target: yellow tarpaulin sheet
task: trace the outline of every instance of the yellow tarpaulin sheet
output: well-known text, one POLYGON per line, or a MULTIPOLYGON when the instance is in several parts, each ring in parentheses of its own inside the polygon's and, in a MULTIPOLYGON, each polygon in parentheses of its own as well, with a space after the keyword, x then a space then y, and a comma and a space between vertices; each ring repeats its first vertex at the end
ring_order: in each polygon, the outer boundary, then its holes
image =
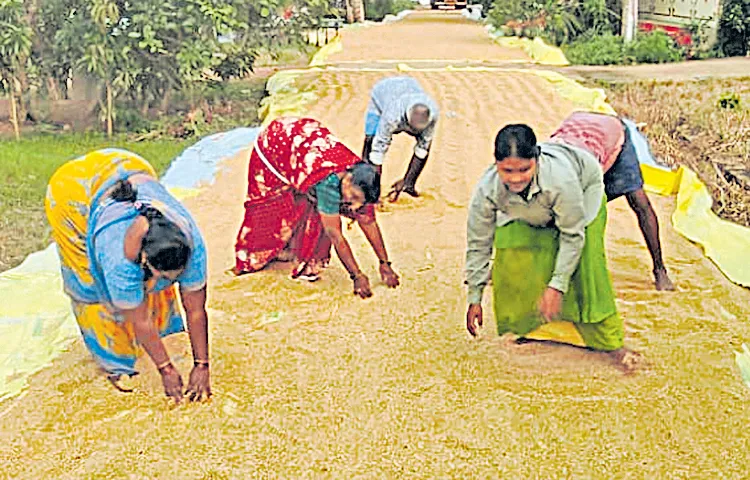
POLYGON ((682 173, 682 169, 675 171, 643 164, 641 164, 641 169, 644 179, 644 189, 650 192, 666 196, 671 196, 678 192, 682 173))
POLYGON ((568 66, 570 64, 564 54, 559 48, 548 45, 542 39, 537 37, 532 40, 527 38, 511 37, 495 37, 494 40, 501 46, 509 48, 521 48, 531 58, 533 62, 541 65, 558 66, 568 66))
POLYGON ((343 50, 343 46, 342 44, 341 37, 338 33, 334 38, 334 39, 320 49, 313 57, 309 65, 313 67, 317 66, 321 66, 325 64, 329 56, 339 52, 343 50))
POLYGON ((556 72, 540 70, 527 70, 526 72, 539 76, 547 80, 562 97, 572 102, 580 109, 590 111, 615 115, 616 112, 607 101, 606 92, 602 89, 586 87, 575 81, 556 72))
POLYGON ((300 116, 304 114, 306 105, 317 99, 315 91, 300 91, 295 81, 299 76, 306 72, 315 71, 317 67, 323 66, 329 56, 342 50, 341 35, 337 35, 332 41, 320 49, 314 56, 309 65, 312 69, 304 70, 290 70, 278 72, 267 81, 266 88, 268 96, 262 100, 258 116, 264 120, 262 126, 266 126, 277 117, 284 116, 300 116))
POLYGON ((690 240, 702 246, 706 254, 732 282, 750 288, 750 229, 721 219, 711 211, 713 200, 706 187, 692 170, 683 167, 677 198, 677 204, 671 219, 676 230, 690 240))
POLYGON ((261 106, 259 110, 259 117, 263 119, 263 126, 267 126, 271 121, 281 116, 300 116, 304 114, 305 106, 316 99, 317 95, 312 91, 300 91, 294 81, 304 72, 297 70, 295 71, 282 71, 277 73, 268 80, 266 88, 268 92, 268 96, 261 101, 261 106))
POLYGON ((71 341, 79 336, 78 328, 72 313, 70 301, 62 289, 62 280, 56 247, 53 245, 44 250, 30 255, 20 266, 0 274, 0 366, 0 400, 19 394, 26 386, 28 377, 50 363, 71 341))

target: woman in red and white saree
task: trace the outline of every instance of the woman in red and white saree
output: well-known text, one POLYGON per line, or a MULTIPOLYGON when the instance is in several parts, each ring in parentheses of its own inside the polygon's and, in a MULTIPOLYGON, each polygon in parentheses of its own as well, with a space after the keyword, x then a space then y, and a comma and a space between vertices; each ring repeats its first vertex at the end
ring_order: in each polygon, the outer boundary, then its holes
POLYGON ((248 184, 244 221, 237 236, 235 274, 259 271, 273 261, 295 260, 297 264, 292 273, 292 278, 315 281, 330 259, 330 250, 333 246, 354 283, 354 293, 365 299, 372 295, 369 279, 362 273, 342 232, 341 214, 357 221, 380 261, 380 275, 386 285, 392 288, 399 286, 399 277, 392 269, 375 215, 374 205, 380 197, 380 179, 374 167, 364 162, 317 121, 309 118, 282 117, 271 122, 258 136, 249 159, 248 184))

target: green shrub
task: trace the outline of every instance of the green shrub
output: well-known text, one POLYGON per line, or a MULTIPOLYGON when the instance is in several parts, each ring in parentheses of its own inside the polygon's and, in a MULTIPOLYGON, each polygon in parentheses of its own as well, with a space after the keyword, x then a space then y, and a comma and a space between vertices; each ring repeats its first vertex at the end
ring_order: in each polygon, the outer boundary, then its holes
POLYGON ((685 58, 685 52, 677 46, 671 37, 663 31, 655 31, 646 34, 638 35, 632 43, 626 45, 621 37, 608 33, 599 35, 593 32, 589 32, 569 45, 562 47, 567 58, 572 64, 589 65, 614 65, 636 63, 663 63, 680 61, 685 58))
POLYGON ((415 10, 415 2, 408 0, 394 0, 393 3, 392 11, 391 13, 395 15, 403 11, 410 10, 415 10))
POLYGON ((582 31, 588 32, 592 31, 601 34, 608 33, 617 34, 620 30, 619 12, 622 7, 616 1, 610 0, 581 0, 578 6, 578 16, 581 23, 582 31))
POLYGON ((741 107, 741 101, 740 97, 737 93, 733 92, 727 92, 722 94, 717 102, 717 106, 720 108, 725 109, 739 110, 741 107))
POLYGON ((469 3, 474 4, 478 4, 482 6, 482 13, 483 17, 487 18, 492 8, 494 3, 493 0, 475 0, 469 3))
POLYGON ((727 56, 745 56, 750 50, 750 0, 725 0, 722 9, 722 14, 719 21, 719 30, 717 38, 717 46, 721 53, 727 56))
POLYGON ((625 63, 625 48, 622 37, 616 36, 610 33, 606 33, 601 35, 585 35, 571 44, 563 47, 563 51, 568 59, 572 64, 589 65, 617 65, 625 63))
POLYGON ((405 10, 414 9, 414 3, 409 0, 366 0, 365 11, 366 19, 376 21, 381 21, 388 15, 395 15, 405 10))
POLYGON ((118 131, 134 133, 141 133, 149 131, 153 124, 139 112, 137 110, 129 108, 120 108, 117 112, 117 122, 116 126, 118 131))
POLYGON ((708 31, 709 23, 707 20, 693 20, 688 24, 687 29, 691 37, 691 44, 686 47, 687 51, 686 54, 687 58, 698 60, 712 58, 716 58, 719 52, 712 40, 708 31))
POLYGON ((515 22, 519 23, 528 22, 539 14, 539 6, 535 5, 531 0, 495 0, 487 13, 488 22, 497 29, 501 29, 510 22, 515 22))
POLYGON ((660 30, 656 30, 643 35, 638 35, 632 43, 626 46, 626 50, 627 56, 632 58, 636 63, 665 63, 681 61, 685 58, 685 54, 683 50, 675 44, 674 40, 666 33, 660 30))

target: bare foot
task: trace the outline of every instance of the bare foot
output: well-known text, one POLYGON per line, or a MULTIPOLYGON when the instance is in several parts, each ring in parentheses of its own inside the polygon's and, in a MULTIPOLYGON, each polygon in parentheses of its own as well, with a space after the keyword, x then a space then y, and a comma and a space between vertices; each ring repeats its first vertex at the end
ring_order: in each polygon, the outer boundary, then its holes
POLYGON ((608 353, 617 367, 621 369, 628 374, 636 371, 643 361, 643 356, 639 353, 624 347, 608 353))
POLYGON ((124 374, 108 374, 107 378, 117 390, 127 393, 133 392, 135 389, 135 384, 132 376, 124 374))
POLYGON ((323 269, 323 265, 321 261, 311 260, 308 264, 305 274, 317 275, 320 275, 323 269))
POLYGON ((420 195, 415 189, 414 187, 405 187, 403 191, 403 193, 409 194, 411 196, 415 198, 418 198, 420 195))
POLYGON ((310 262, 303 262, 296 267, 292 272, 291 278, 297 280, 304 280, 310 282, 316 282, 319 278, 319 274, 315 270, 315 269, 310 262))
POLYGON ((658 269, 654 270, 655 284, 657 291, 674 291, 675 287, 673 283, 669 277, 666 269, 658 269))

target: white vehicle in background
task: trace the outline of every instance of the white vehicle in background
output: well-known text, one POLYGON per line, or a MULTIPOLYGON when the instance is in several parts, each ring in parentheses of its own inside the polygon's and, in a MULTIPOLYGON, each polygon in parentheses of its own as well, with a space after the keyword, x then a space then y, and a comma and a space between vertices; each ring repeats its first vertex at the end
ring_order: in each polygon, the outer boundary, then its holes
POLYGON ((722 0, 639 0, 638 17, 638 25, 641 30, 648 31, 661 28, 674 37, 678 44, 688 45, 692 42, 689 26, 696 22, 703 24, 710 44, 714 42, 717 36, 719 19, 721 15, 722 0))
POLYGON ((467 0, 430 0, 431 9, 436 10, 438 9, 443 10, 448 10, 452 9, 456 10, 461 9, 465 9, 467 6, 467 0))

